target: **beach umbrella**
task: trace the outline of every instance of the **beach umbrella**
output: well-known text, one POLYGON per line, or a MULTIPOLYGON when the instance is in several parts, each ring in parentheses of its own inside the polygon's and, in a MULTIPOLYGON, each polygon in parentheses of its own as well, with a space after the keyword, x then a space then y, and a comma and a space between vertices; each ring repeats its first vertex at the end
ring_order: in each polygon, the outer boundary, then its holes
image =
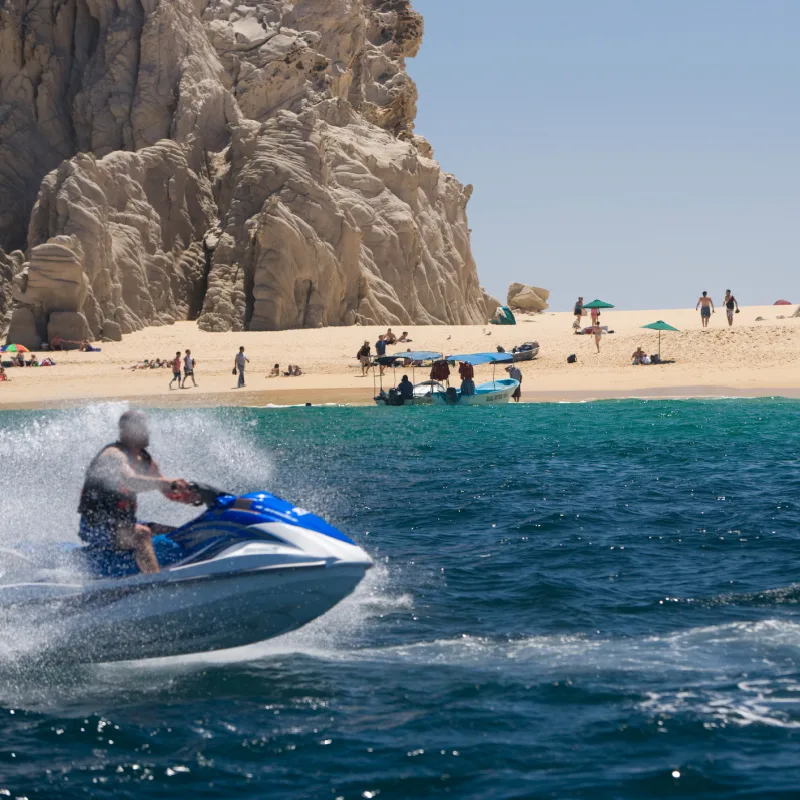
POLYGON ((589 309, 609 309, 614 308, 614 305, 603 301, 598 299, 596 299, 589 303, 585 303, 583 307, 589 309))
POLYGON ((661 331, 669 331, 678 332, 678 329, 661 320, 658 321, 641 327, 644 329, 649 329, 658 331, 659 335, 658 354, 660 360, 661 336, 661 331))
POLYGON ((30 351, 28 348, 22 345, 14 344, 8 344, 0 347, 0 352, 7 353, 29 353, 30 351))

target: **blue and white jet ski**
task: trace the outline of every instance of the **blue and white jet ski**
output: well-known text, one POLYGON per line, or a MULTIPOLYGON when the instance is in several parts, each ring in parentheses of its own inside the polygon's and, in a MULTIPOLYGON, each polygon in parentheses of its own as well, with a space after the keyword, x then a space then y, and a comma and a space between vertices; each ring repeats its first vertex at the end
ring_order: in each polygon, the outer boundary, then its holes
POLYGON ((154 575, 140 575, 132 556, 91 547, 63 546, 43 560, 42 554, 26 559, 26 567, 13 584, 0 585, 0 611, 22 619, 42 632, 43 656, 82 662, 102 662, 171 656, 233 648, 262 641, 294 630, 322 615, 353 592, 373 564, 372 559, 346 535, 318 517, 266 492, 235 496, 198 485, 193 486, 208 507, 197 519, 153 541, 163 571, 154 575))

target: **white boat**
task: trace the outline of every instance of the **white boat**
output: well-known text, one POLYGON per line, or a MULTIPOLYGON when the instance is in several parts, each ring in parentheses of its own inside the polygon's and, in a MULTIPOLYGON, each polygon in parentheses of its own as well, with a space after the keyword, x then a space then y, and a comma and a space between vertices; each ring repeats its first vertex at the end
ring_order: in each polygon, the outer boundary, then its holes
POLYGON ((200 486, 210 508, 194 521, 153 541, 162 571, 153 575, 140 574, 130 554, 87 547, 63 546, 54 551, 17 554, 23 566, 12 582, 0 585, 0 616, 18 621, 27 630, 37 630, 40 641, 35 657, 51 661, 102 662, 171 656, 233 648, 262 641, 296 629, 322 615, 354 591, 373 564, 371 557, 346 535, 314 515, 264 491, 237 497, 200 486))
MULTIPOLYGON (((438 405, 462 406, 489 405, 508 403, 520 385, 519 381, 509 378, 494 379, 474 387, 474 391, 464 391, 464 381, 461 388, 449 387, 446 391, 433 392, 433 402, 438 405)), ((446 360, 450 362, 461 362, 473 365, 492 364, 494 369, 497 364, 511 364, 514 360, 513 355, 509 353, 498 353, 461 354, 448 356, 446 360)))

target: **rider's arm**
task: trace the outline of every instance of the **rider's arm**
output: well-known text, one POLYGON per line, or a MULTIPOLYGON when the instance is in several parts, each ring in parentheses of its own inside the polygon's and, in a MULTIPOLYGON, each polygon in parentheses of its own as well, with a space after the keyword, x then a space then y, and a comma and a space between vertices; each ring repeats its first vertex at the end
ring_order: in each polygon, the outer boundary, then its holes
POLYGON ((109 459, 108 471, 116 472, 120 480, 128 490, 135 492, 160 491, 169 491, 173 481, 162 476, 158 467, 151 475, 141 475, 134 471, 129 464, 127 459, 121 451, 109 450, 103 458, 109 459), (115 461, 112 468, 111 459, 115 461))

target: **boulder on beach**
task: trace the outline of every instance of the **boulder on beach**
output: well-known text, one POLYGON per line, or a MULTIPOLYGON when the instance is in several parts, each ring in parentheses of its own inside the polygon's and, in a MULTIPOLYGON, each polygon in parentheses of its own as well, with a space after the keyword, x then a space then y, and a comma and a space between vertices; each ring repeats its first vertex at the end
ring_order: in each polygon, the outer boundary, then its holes
POLYGON ((548 308, 549 290, 518 283, 512 283, 509 287, 507 298, 507 305, 513 310, 517 310, 537 312, 543 311, 548 308))

